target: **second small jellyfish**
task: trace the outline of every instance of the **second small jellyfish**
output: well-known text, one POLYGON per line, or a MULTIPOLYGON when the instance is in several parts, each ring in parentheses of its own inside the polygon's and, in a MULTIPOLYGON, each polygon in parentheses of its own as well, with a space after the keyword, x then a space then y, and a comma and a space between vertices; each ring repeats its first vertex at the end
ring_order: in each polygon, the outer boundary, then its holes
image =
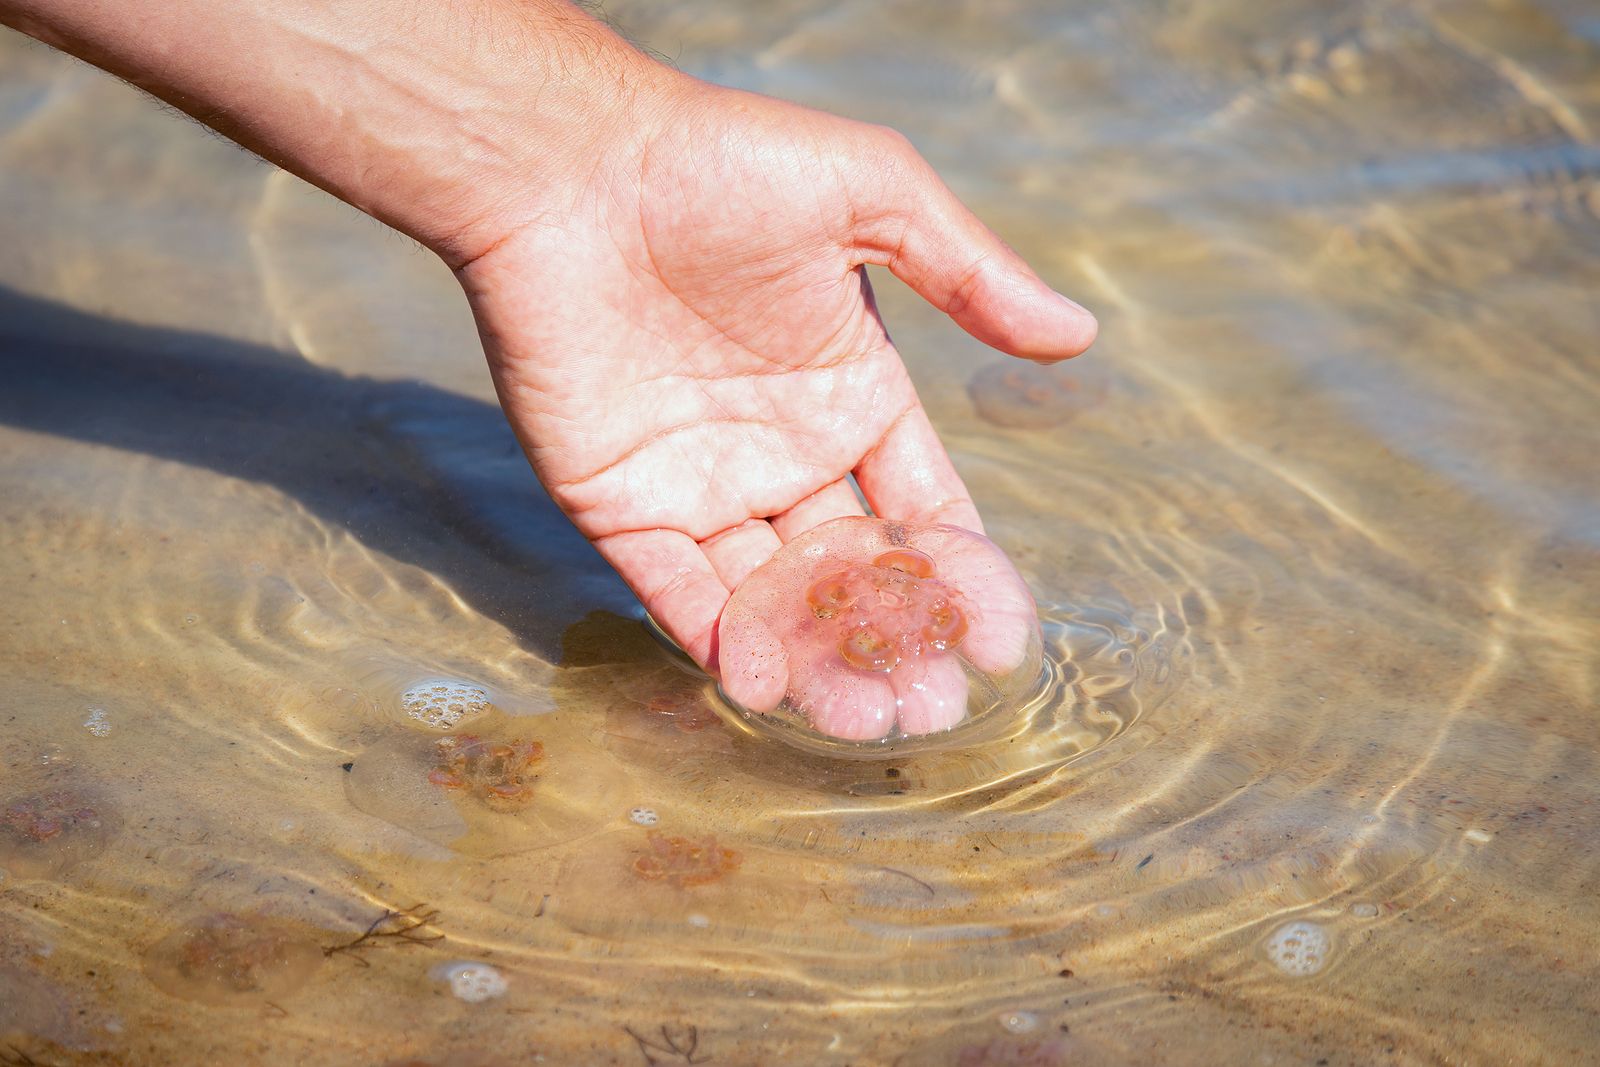
POLYGON ((739 868, 742 861, 739 852, 719 846, 714 836, 708 835, 697 838, 665 834, 652 829, 646 836, 646 850, 632 862, 632 871, 642 880, 663 882, 678 888, 689 888, 715 883, 739 868))
POLYGON ((177 930, 153 945, 145 955, 145 974, 160 990, 180 998, 218 1006, 254 1004, 289 995, 303 986, 306 979, 323 962, 324 952, 302 927, 266 916, 216 913, 177 930))
POLYGON ((107 804, 94 795, 67 788, 54 788, 0 802, 0 866, 18 878, 56 878, 77 864, 101 852, 120 829, 120 820, 107 804))
POLYGON ((428 780, 436 786, 475 797, 495 811, 516 811, 527 806, 533 799, 536 776, 532 769, 543 758, 543 745, 536 741, 490 741, 471 735, 442 738, 435 743, 436 764, 428 774, 428 780))
POLYGON ((430 738, 407 732, 385 736, 353 759, 344 778, 347 796, 356 808, 434 843, 468 855, 504 855, 543 847, 583 835, 615 815, 608 799, 626 791, 612 764, 591 751, 577 751, 566 742, 555 746, 561 757, 552 759, 544 743, 508 732, 502 736, 466 734, 430 738))
POLYGON ((1061 424, 1104 403, 1108 390, 1105 372, 1095 363, 1044 366, 1012 359, 983 367, 974 374, 968 385, 968 393, 979 415, 987 421, 1000 426, 1024 429, 1041 429, 1061 424))

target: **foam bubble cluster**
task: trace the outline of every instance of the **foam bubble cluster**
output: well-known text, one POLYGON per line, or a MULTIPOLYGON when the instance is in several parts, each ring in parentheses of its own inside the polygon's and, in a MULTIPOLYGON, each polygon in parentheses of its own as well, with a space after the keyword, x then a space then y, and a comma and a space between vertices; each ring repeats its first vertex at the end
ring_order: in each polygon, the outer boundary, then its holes
POLYGON ((1281 971, 1299 978, 1319 973, 1327 964, 1332 948, 1331 938, 1325 928, 1314 922, 1299 920, 1285 924, 1276 929, 1269 938, 1266 946, 1268 957, 1281 971))
POLYGON ((490 703, 487 691, 463 680, 436 679, 416 684, 401 694, 401 706, 409 717, 433 729, 450 730, 466 718, 484 712, 490 703))

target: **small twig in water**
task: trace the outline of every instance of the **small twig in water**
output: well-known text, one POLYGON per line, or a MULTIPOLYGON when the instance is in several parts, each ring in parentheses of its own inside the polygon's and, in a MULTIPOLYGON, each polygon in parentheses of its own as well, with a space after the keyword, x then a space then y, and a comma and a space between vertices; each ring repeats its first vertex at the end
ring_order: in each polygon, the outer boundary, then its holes
POLYGON ((421 903, 400 911, 386 910, 379 916, 357 937, 347 943, 323 948, 324 955, 329 958, 342 953, 351 955, 362 967, 370 966, 370 962, 357 953, 386 943, 401 945, 428 945, 443 939, 445 935, 437 930, 434 925, 439 916, 439 911, 421 903))
POLYGON ((883 872, 901 876, 908 879, 927 891, 930 896, 937 896, 937 892, 933 886, 926 882, 905 871, 898 869, 884 866, 877 868, 883 872))
POLYGON ((670 1058, 678 1058, 689 1064, 707 1063, 712 1057, 707 1055, 696 1058, 699 1043, 698 1028, 692 1024, 685 1027, 683 1033, 675 1036, 666 1024, 660 1027, 661 1040, 647 1039, 626 1026, 622 1029, 636 1042, 648 1066, 653 1067, 661 1063, 652 1053, 657 1053, 670 1058))
POLYGON ((26 1052, 14 1045, 8 1045, 6 1050, 0 1053, 0 1067, 46 1067, 46 1065, 34 1059, 26 1052))

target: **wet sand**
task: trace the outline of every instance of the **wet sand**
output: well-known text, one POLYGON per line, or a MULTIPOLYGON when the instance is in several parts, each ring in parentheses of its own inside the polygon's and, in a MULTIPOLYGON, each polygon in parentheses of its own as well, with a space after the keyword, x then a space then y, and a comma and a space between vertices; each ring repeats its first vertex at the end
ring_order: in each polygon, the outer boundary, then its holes
POLYGON ((101 76, 7 34, 0 52, 0 679, 0 1063, 650 1064, 1581 1063, 1600 1041, 1600 607, 1600 317, 1600 32, 1581 3, 1138 6, 697 3, 610 5, 622 25, 691 72, 901 127, 989 222, 1104 323, 1094 351, 1055 372, 1016 374, 886 278, 876 284, 885 317, 991 529, 1039 598, 1055 677, 1029 719, 971 749, 874 763, 801 754, 722 720, 709 687, 648 636, 626 591, 543 497, 500 419, 466 309, 447 272, 402 240, 101 76), (471 764, 468 789, 438 789, 442 737, 539 747, 530 800, 492 791, 505 767, 471 764), (459 681, 463 716, 447 731, 407 714, 409 689, 459 681))

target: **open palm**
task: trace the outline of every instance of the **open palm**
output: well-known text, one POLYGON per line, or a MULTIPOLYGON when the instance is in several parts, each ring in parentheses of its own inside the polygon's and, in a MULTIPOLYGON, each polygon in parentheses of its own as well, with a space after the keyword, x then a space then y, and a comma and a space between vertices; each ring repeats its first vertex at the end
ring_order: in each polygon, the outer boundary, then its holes
POLYGON ((789 539, 831 518, 864 513, 848 479, 852 473, 875 513, 888 518, 946 522, 981 531, 978 514, 930 425, 876 311, 863 264, 882 263, 980 339, 1015 354, 1048 361, 1076 355, 1094 338, 1093 318, 1052 291, 958 203, 916 153, 894 133, 765 98, 703 86, 648 117, 618 151, 595 159, 591 180, 558 207, 540 203, 487 252, 460 268, 508 417, 551 496, 630 585, 656 620, 703 665, 716 669, 716 625, 731 590, 789 539))

